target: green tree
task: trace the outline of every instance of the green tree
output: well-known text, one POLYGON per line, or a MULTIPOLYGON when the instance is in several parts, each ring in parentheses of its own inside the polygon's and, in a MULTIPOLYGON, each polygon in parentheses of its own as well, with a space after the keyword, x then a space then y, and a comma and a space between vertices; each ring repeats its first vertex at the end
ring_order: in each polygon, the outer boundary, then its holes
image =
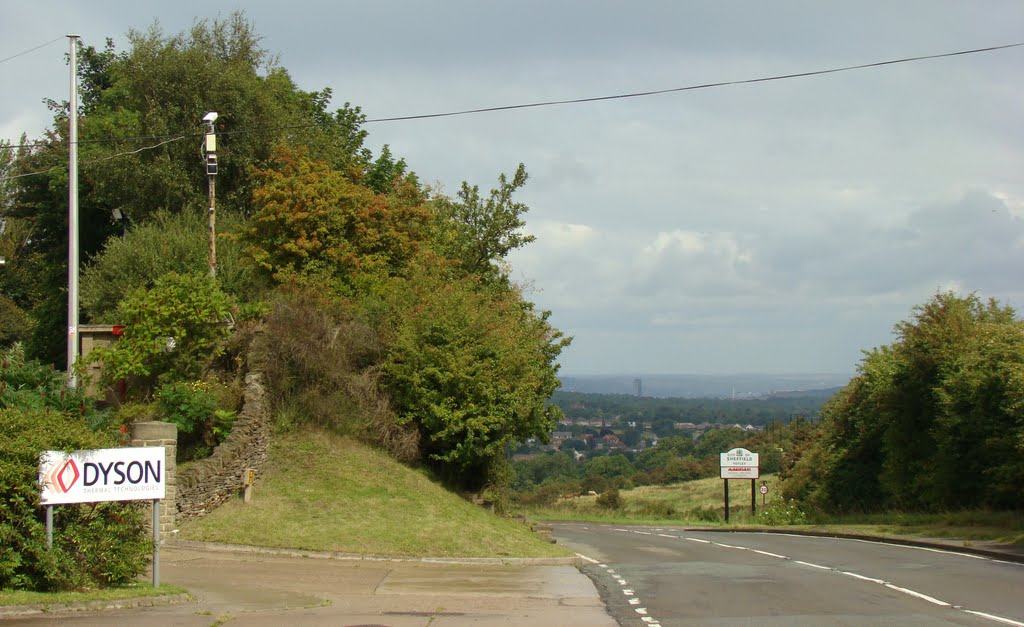
POLYGON ((434 202, 439 218, 439 246, 444 255, 459 262, 464 272, 485 278, 503 276, 504 271, 498 264, 512 251, 534 241, 535 237, 523 233, 525 223, 522 217, 529 209, 526 205, 513 199, 513 194, 526 184, 528 176, 524 165, 520 164, 510 180, 505 174, 499 175, 498 186, 490 191, 486 198, 482 197, 478 186, 463 182, 455 199, 439 196, 434 202))
POLYGON ((391 347, 382 366, 386 384, 401 420, 418 426, 422 435, 422 450, 450 480, 467 485, 486 483, 490 464, 504 456, 505 446, 533 437, 546 441, 561 412, 546 402, 558 384, 556 358, 569 341, 547 323, 547 314, 538 312, 515 291, 506 289, 481 290, 472 279, 450 280, 437 270, 420 270, 398 294, 405 305, 397 304, 391 347))

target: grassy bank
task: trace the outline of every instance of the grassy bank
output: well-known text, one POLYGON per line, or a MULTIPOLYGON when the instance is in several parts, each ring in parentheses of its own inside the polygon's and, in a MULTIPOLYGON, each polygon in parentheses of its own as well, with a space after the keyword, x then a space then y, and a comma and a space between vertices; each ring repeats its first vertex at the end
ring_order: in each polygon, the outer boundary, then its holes
MULTIPOLYGON (((746 480, 730 480, 730 526, 784 526, 792 529, 922 539, 930 538, 965 544, 993 542, 1011 544, 1024 544, 1024 512, 1004 512, 972 511, 929 513, 888 512, 856 515, 826 516, 812 512, 802 512, 782 502, 779 497, 779 480, 773 475, 765 475, 755 483, 759 487, 766 480, 770 491, 765 498, 756 494, 757 512, 769 511, 769 518, 751 515, 750 481, 746 480)), ((522 512, 536 519, 697 526, 725 526, 723 481, 715 477, 668 486, 645 486, 620 492, 621 508, 602 507, 595 496, 564 498, 549 506, 523 508, 522 512)))
POLYGON ((565 549, 542 541, 523 524, 495 515, 460 498, 429 480, 424 474, 409 469, 384 454, 345 438, 320 431, 274 437, 267 469, 256 481, 254 501, 247 504, 235 499, 201 519, 182 526, 179 536, 184 539, 285 548, 392 556, 470 557, 557 557, 571 555, 565 549))

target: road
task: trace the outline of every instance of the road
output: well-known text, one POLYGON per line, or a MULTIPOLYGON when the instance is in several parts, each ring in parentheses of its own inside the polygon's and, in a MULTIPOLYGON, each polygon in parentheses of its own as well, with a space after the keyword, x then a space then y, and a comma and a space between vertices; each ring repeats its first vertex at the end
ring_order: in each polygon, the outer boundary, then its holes
POLYGON ((589 563, 582 569, 594 582, 613 617, 622 625, 902 625, 1024 625, 1024 565, 955 552, 855 540, 758 533, 730 533, 661 528, 582 524, 555 524, 553 532, 559 543, 578 552, 589 563))

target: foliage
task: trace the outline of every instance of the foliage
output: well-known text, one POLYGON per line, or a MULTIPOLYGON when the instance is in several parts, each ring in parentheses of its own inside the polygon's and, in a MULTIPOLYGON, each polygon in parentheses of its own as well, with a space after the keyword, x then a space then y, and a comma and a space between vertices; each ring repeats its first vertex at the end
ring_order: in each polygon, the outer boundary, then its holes
POLYGON ((526 184, 528 176, 524 165, 520 163, 511 180, 504 174, 499 175, 498 187, 492 189, 486 199, 482 198, 478 186, 463 182, 455 200, 440 195, 433 202, 439 217, 439 243, 441 252, 450 258, 460 262, 463 271, 486 279, 500 275, 502 271, 496 264, 502 260, 513 250, 520 248, 533 241, 535 236, 523 234, 524 221, 521 216, 529 210, 526 205, 512 199, 513 194, 526 184))
POLYGON ((178 429, 178 461, 185 461, 207 457, 215 446, 221 443, 229 433, 236 416, 235 411, 218 407, 218 398, 207 381, 195 381, 183 383, 174 382, 161 385, 155 392, 156 403, 160 418, 165 421, 174 423, 178 429))
POLYGON ((597 497, 596 502, 597 506, 604 509, 615 510, 621 509, 623 506, 623 501, 620 495, 618 488, 612 488, 605 491, 597 497))
POLYGON ((380 446, 402 461, 411 461, 418 457, 419 434, 413 425, 400 425, 378 383, 379 376, 372 367, 382 359, 385 349, 376 331, 368 325, 357 320, 343 301, 329 299, 324 292, 307 286, 285 285, 276 290, 266 322, 266 347, 263 352, 261 367, 267 376, 268 388, 280 426, 287 430, 297 426, 316 426, 347 434, 380 446))
MULTIPOLYGON (((104 247, 83 270, 81 277, 81 305, 84 315, 96 323, 122 324, 116 316, 121 299, 139 289, 152 287, 158 278, 171 272, 198 275, 208 272, 208 227, 205 215, 183 212, 175 213, 159 211, 149 221, 133 226, 124 236, 108 239, 104 247)), ((249 302, 259 297, 266 291, 247 256, 242 254, 241 246, 235 241, 221 236, 217 243, 217 279, 222 290, 238 300, 249 302)), ((239 228, 243 222, 237 215, 220 212, 217 221, 220 234, 239 228)))
POLYGON ((774 500, 766 506, 757 511, 757 523, 770 526, 795 525, 803 525, 808 523, 808 516, 799 506, 795 501, 791 500, 786 501, 774 500))
POLYGON ((312 160, 302 151, 294 151, 279 145, 274 154, 270 167, 253 171, 258 186, 253 193, 253 205, 256 212, 249 226, 241 230, 239 236, 258 265, 279 280, 290 273, 326 276, 352 283, 354 274, 396 273, 417 253, 429 215, 424 207, 400 202, 353 182, 325 162, 312 160))
MULTIPOLYGON (((331 90, 307 92, 298 89, 284 69, 278 67, 243 14, 236 12, 223 19, 196 22, 188 32, 166 35, 156 23, 149 30, 128 32, 129 50, 118 52, 109 39, 105 48, 82 47, 78 53, 82 95, 80 111, 79 246, 82 262, 90 263, 109 238, 120 235, 122 227, 111 216, 117 208, 134 230, 162 212, 206 215, 208 181, 193 138, 201 128, 200 118, 208 111, 218 111, 220 166, 216 181, 216 200, 219 213, 247 214, 254 185, 249 168, 268 160, 273 146, 285 141, 304 146, 313 154, 356 181, 372 158, 361 144, 365 138, 360 110, 347 106, 330 113, 331 90), (128 140, 124 137, 167 137, 166 141, 128 140), (226 132, 259 128, 264 133, 226 132)), ((52 127, 28 148, 18 149, 13 161, 0 159, 0 166, 14 174, 45 173, 16 179, 11 189, 0 190, 0 221, 17 220, 28 234, 5 272, 0 273, 2 291, 35 320, 29 354, 59 364, 67 321, 62 286, 66 284, 67 220, 67 103, 49 101, 54 114, 52 127)), ((105 305, 95 298, 90 304, 106 314, 125 292, 105 305)), ((206 258, 206 254, 172 258, 186 262, 206 258)), ((226 275, 225 288, 234 293, 235 281, 226 275)))
POLYGON ((16 344, 0 354, 0 408, 16 408, 40 410, 53 410, 81 417, 87 410, 93 410, 92 402, 87 402, 79 389, 68 388, 65 375, 34 360, 27 359, 22 344, 16 344))
POLYGON ((38 465, 40 452, 47 450, 70 450, 108 447, 115 444, 110 436, 91 432, 80 417, 49 409, 25 409, 9 407, 0 410, 0 588, 8 588, 44 591, 125 584, 139 577, 146 565, 150 544, 146 537, 141 509, 131 504, 113 503, 62 505, 54 510, 54 550, 47 550, 43 507, 39 503, 38 465))
POLYGON ((207 275, 182 275, 172 272, 158 278, 151 289, 139 289, 126 297, 118 309, 118 315, 125 325, 124 334, 114 346, 97 348, 90 354, 90 358, 103 364, 103 382, 108 385, 117 380, 135 376, 146 388, 156 381, 195 380, 201 378, 209 364, 222 351, 222 342, 230 332, 226 324, 229 319, 229 299, 221 291, 215 279, 207 275))
POLYGON ((1024 471, 1021 454, 1024 429, 1024 327, 1012 310, 993 301, 983 302, 975 296, 962 297, 943 292, 915 310, 912 319, 896 325, 896 342, 867 354, 859 367, 860 374, 825 407, 822 437, 794 467, 786 488, 788 496, 807 499, 814 505, 830 511, 852 511, 888 508, 911 509, 957 509, 973 507, 1016 508, 1024 471))
POLYGON ((547 313, 538 313, 512 288, 481 289, 472 279, 448 280, 443 274, 424 268, 408 281, 395 306, 394 337, 382 366, 386 384, 401 422, 417 425, 422 437, 421 450, 454 482, 470 484, 487 481, 485 471, 490 459, 504 454, 505 446, 532 437, 546 439, 561 413, 545 402, 558 384, 556 358, 569 341, 547 323, 547 313))

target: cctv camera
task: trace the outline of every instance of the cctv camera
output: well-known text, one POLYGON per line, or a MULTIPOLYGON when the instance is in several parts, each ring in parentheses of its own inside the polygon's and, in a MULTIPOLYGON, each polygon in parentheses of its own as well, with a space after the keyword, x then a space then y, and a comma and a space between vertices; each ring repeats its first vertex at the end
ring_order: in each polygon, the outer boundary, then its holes
POLYGON ((218 117, 218 112, 209 112, 202 118, 204 122, 212 123, 216 121, 218 117))

